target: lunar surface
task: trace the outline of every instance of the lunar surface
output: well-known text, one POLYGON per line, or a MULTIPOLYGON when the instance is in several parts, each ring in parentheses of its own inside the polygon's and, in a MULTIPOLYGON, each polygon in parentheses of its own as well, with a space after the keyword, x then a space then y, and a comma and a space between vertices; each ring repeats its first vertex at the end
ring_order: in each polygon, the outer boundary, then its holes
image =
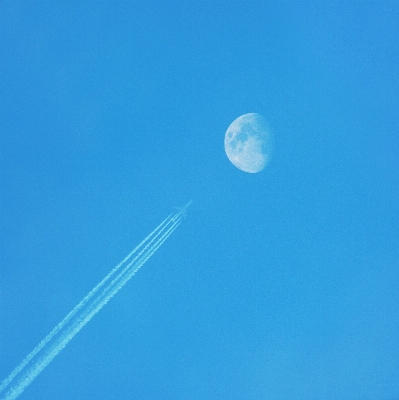
POLYGON ((260 114, 254 113, 249 113, 241 116, 234 120, 228 128, 225 135, 224 145, 226 154, 232 164, 241 170, 250 173, 256 173, 262 171, 269 162, 271 158, 272 146, 272 137, 266 121, 260 114))

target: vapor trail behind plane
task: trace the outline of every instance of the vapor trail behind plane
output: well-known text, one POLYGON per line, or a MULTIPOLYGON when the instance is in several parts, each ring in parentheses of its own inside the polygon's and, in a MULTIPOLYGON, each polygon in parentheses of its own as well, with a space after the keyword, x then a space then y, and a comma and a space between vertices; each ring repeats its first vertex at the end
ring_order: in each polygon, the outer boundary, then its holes
POLYGON ((190 202, 176 213, 170 215, 156 228, 98 284, 86 296, 36 347, 12 372, 0 385, 1 400, 12 400, 17 398, 25 389, 69 342, 91 319, 125 284, 155 252, 175 230, 185 216, 190 202))

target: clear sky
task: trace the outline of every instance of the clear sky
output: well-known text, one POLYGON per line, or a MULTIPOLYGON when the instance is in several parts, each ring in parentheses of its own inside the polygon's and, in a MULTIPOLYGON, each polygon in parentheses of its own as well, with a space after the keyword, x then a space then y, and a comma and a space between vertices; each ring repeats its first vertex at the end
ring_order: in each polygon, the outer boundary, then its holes
POLYGON ((87 325, 27 389, 20 399, 151 399, 399 400, 399 3, 395 1, 238 2, 82 1, 48 2, 1 1, 0 10, 0 379, 5 378, 95 284, 174 209, 193 200, 189 215, 156 254, 104 309, 87 325), (232 166, 223 149, 224 133, 234 118, 253 111, 266 117, 275 137, 275 153, 269 167, 257 174, 248 174, 232 166))

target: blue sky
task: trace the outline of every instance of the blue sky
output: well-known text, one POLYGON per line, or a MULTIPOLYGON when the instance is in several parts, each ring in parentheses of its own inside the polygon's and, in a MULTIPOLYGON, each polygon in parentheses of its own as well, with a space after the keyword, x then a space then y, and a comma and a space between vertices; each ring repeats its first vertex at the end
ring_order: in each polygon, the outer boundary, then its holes
POLYGON ((397 2, 331 2, 133 2, 4 2, 0 3, 0 373, 3 380, 53 327, 138 243, 176 207, 194 200, 188 218, 116 297, 80 333, 24 392, 21 398, 100 399, 350 399, 391 400, 399 398, 399 172, 399 6, 397 2), (225 131, 235 118, 249 112, 261 113, 269 122, 276 142, 272 163, 259 174, 247 174, 233 167, 222 149, 225 131))

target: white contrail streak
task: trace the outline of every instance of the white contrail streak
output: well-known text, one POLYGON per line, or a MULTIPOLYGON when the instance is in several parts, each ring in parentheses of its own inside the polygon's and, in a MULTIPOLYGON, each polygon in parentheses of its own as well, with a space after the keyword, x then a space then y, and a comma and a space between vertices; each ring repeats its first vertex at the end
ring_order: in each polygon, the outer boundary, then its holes
POLYGON ((12 400, 17 398, 36 377, 87 323, 110 300, 169 237, 181 222, 190 203, 175 213, 170 215, 156 228, 97 285, 75 307, 36 347, 12 372, 0 385, 1 400, 12 400))
POLYGON ((0 394, 4 389, 25 366, 25 365, 29 363, 47 343, 69 322, 108 281, 117 271, 122 265, 126 264, 133 255, 171 218, 171 216, 169 216, 152 232, 123 260, 93 289, 86 296, 49 334, 39 344, 8 377, 4 380, 0 386, 0 394))

